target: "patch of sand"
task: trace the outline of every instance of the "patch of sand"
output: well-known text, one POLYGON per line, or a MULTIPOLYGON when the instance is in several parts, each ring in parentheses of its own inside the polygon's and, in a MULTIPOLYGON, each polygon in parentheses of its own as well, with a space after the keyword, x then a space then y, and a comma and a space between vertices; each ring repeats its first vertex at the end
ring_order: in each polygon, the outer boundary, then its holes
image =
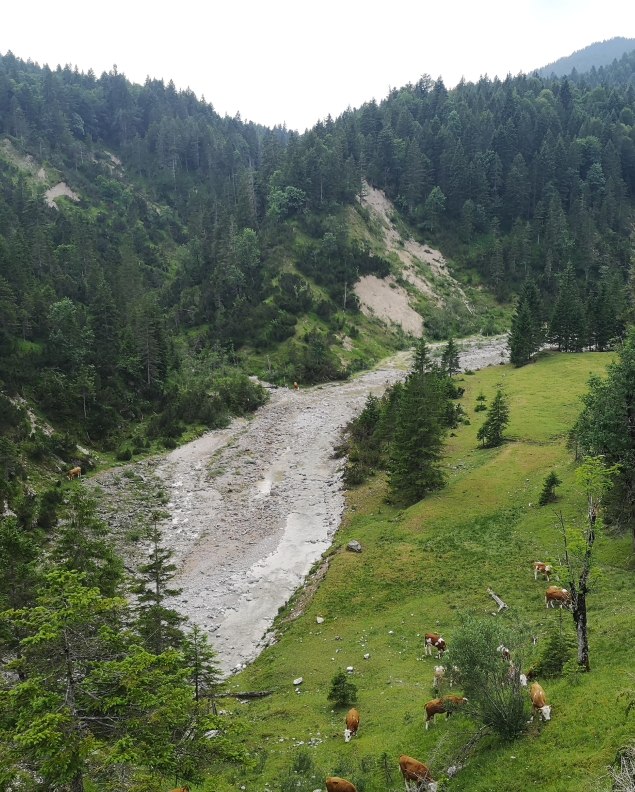
MULTIPOLYGON (((419 243, 412 239, 404 239, 390 219, 395 210, 391 202, 382 191, 365 184, 363 204, 367 207, 371 215, 381 225, 383 232, 383 240, 388 253, 396 254, 403 267, 401 276, 411 284, 422 294, 433 300, 438 306, 444 305, 445 300, 437 291, 433 282, 426 277, 425 268, 429 269, 434 277, 441 279, 449 286, 451 291, 458 295, 469 311, 473 310, 466 295, 460 285, 448 270, 447 263, 441 252, 419 243)), ((359 300, 364 306, 364 297, 358 293, 359 300)), ((399 316, 391 320, 401 324, 399 316)), ((375 315, 380 315, 379 311, 374 307, 375 315)))
POLYGON ((45 201, 50 208, 58 208, 55 203, 55 199, 62 196, 67 197, 76 202, 80 200, 80 197, 64 182, 60 182, 48 190, 46 190, 44 197, 45 201))
POLYGON ((417 338, 421 338, 423 331, 423 319, 410 305, 408 292, 396 283, 395 279, 391 276, 381 279, 373 275, 368 275, 361 278, 356 284, 354 290, 360 301, 361 312, 368 316, 375 316, 387 324, 394 323, 400 325, 405 332, 417 338))

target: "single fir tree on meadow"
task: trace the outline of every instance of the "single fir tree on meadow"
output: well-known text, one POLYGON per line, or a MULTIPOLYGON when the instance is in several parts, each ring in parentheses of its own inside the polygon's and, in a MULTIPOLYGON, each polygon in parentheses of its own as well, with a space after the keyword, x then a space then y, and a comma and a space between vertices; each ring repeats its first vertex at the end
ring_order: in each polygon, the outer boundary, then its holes
POLYGON ((551 471, 545 479, 541 493, 539 497, 539 505, 543 506, 556 500, 555 488, 561 484, 561 481, 555 472, 551 471))
POLYGON ((447 343, 442 354, 441 365, 442 369, 450 376, 457 374, 460 370, 460 357, 459 350, 453 338, 450 338, 447 343))
POLYGON ((477 435, 477 439, 482 442, 483 447, 496 447, 501 445, 504 439, 503 433, 510 420, 508 400, 502 390, 498 389, 489 409, 487 418, 478 431, 477 435))
POLYGON ((422 375, 412 374, 405 383, 398 406, 389 463, 391 496, 396 500, 405 504, 411 504, 422 498, 428 493, 443 486, 444 478, 441 466, 443 444, 447 430, 448 401, 444 375, 437 372, 430 372, 422 375))
POLYGON ((514 366, 519 367, 524 365, 529 362, 536 350, 533 335, 533 322, 529 308, 526 302, 521 300, 518 305, 512 319, 508 345, 510 353, 510 361, 514 366))
POLYGON ((334 675, 331 681, 331 686, 327 698, 330 701, 337 707, 347 707, 356 702, 357 698, 357 688, 355 684, 350 681, 345 671, 340 671, 334 675))

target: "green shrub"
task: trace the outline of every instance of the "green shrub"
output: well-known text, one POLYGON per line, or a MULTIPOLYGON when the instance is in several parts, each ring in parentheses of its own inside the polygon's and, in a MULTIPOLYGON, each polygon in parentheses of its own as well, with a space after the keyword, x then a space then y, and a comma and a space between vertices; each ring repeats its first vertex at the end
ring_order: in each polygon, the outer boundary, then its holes
POLYGON ((132 459, 133 453, 132 449, 128 446, 122 446, 116 451, 115 457, 117 461, 129 461, 132 459))
POLYGON ((340 671, 331 679, 331 687, 327 699, 332 702, 337 707, 347 707, 354 703, 357 699, 357 688, 349 679, 346 672, 340 671))
POLYGON ((538 660, 533 664, 532 669, 538 677, 555 677, 561 675, 565 666, 574 656, 576 644, 574 638, 570 633, 561 631, 557 627, 552 629, 542 645, 538 660))
POLYGON ((561 484, 561 481, 555 472, 551 471, 547 476, 543 484, 543 488, 538 501, 539 505, 542 506, 546 505, 556 499, 555 488, 561 484))
MULTIPOLYGON (((503 661, 497 647, 501 644, 511 647, 513 643, 512 637, 499 623, 489 620, 467 617, 453 640, 451 652, 451 664, 461 668, 461 684, 469 703, 464 710, 466 715, 476 722, 488 728, 505 740, 517 738, 526 728, 529 706, 526 694, 520 684, 518 675, 510 675, 509 665, 503 661)), ((521 668, 521 657, 514 651, 514 662, 521 668)))

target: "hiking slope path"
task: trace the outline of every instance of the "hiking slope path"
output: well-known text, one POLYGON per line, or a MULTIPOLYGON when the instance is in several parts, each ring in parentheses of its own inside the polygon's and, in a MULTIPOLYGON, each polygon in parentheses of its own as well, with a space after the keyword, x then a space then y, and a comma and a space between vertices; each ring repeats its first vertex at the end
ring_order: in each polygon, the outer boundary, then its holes
MULTIPOLYGON (((332 457, 344 426, 362 410, 369 394, 381 395, 387 386, 406 377, 412 353, 403 352, 351 380, 300 389, 272 388, 269 401, 249 419, 236 419, 225 429, 212 431, 162 457, 151 458, 121 469, 102 473, 94 478, 120 521, 128 499, 122 490, 138 477, 151 486, 152 479, 161 483, 167 516, 160 524, 164 544, 173 550, 177 573, 169 585, 182 591, 168 603, 209 635, 223 673, 228 674, 251 662, 274 637, 269 631, 278 611, 300 586, 313 565, 330 545, 343 514, 342 461, 332 457)), ((461 367, 473 369, 506 361, 506 336, 462 342, 461 367)))

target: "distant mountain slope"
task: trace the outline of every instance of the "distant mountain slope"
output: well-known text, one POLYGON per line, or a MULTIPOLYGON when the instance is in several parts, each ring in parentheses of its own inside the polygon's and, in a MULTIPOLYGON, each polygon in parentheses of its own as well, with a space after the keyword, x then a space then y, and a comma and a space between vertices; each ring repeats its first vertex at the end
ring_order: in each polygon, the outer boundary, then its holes
POLYGON ((635 38, 616 37, 602 42, 596 42, 586 47, 541 68, 537 70, 537 74, 542 77, 549 77, 553 75, 560 77, 570 74, 573 69, 579 72, 585 72, 594 67, 608 66, 616 59, 621 58, 623 54, 635 51, 635 38))

